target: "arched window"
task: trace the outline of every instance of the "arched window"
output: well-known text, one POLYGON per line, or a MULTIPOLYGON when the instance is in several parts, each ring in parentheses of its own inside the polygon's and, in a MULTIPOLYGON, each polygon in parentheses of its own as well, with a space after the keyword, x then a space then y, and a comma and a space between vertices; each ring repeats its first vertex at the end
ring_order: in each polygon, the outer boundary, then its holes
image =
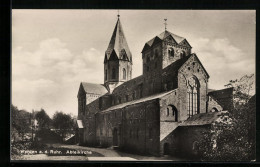
POLYGON ((173 105, 169 105, 167 108, 166 115, 169 116, 171 115, 173 117, 170 117, 174 119, 172 120, 176 122, 178 121, 178 113, 177 108, 173 105))
POLYGON ((158 56, 158 50, 156 48, 155 53, 155 58, 159 57, 158 56))
POLYGON ((105 71, 105 80, 107 80, 107 68, 105 71))
POLYGON ((132 97, 132 98, 134 101, 136 94, 134 90, 132 97))
POLYGON ((182 58, 186 56, 186 55, 185 51, 181 51, 180 56, 180 58, 182 58))
POLYGON ((168 55, 172 57, 174 57, 174 50, 175 49, 171 48, 169 49, 168 50, 168 55))
POLYGON ((114 67, 112 70, 112 79, 115 79, 116 77, 116 72, 114 67))
POLYGON ((187 105, 188 117, 190 117, 194 115, 199 113, 199 84, 196 78, 192 77, 193 78, 190 78, 188 82, 187 93, 187 105))
POLYGON ((124 67, 123 70, 123 79, 126 79, 126 71, 124 67))

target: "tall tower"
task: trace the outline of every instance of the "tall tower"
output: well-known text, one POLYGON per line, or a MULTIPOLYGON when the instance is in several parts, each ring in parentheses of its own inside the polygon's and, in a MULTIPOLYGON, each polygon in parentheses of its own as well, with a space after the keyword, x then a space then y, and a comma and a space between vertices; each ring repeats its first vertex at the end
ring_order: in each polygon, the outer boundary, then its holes
POLYGON ((118 19, 115 27, 109 44, 107 49, 105 53, 104 64, 104 83, 111 94, 114 89, 115 87, 122 83, 131 79, 132 77, 132 56, 126 40, 120 20, 120 16, 118 13, 118 19))

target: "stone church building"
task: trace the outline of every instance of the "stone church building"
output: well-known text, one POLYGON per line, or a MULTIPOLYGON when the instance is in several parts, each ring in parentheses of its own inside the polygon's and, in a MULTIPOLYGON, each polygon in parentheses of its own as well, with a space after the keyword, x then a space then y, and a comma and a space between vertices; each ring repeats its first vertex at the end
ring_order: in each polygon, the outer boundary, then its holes
POLYGON ((195 53, 192 53, 192 48, 187 39, 174 34, 166 30, 145 43, 142 52, 143 74, 135 78, 132 78, 132 68, 133 64, 131 50, 129 49, 119 16, 104 57, 104 83, 100 84, 85 82, 80 83, 79 90, 77 95, 78 101, 78 140, 79 144, 88 146, 111 147, 130 152, 141 154, 145 154, 159 156, 166 154, 196 154, 196 143, 199 138, 202 131, 209 130, 210 124, 221 115, 221 111, 226 110, 232 110, 232 95, 233 89, 213 90, 208 89, 209 75, 201 62, 195 53))

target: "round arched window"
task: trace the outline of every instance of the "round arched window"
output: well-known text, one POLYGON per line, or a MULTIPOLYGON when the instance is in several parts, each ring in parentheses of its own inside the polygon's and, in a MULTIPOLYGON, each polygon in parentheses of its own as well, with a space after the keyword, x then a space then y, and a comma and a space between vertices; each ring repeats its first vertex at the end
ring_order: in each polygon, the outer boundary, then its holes
POLYGON ((168 51, 168 55, 172 57, 174 57, 174 49, 173 48, 169 48, 168 51))

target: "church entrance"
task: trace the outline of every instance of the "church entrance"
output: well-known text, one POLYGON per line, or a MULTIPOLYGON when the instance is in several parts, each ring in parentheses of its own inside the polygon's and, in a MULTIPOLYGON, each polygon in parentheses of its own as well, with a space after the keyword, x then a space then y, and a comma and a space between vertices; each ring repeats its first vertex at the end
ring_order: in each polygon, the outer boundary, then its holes
POLYGON ((118 146, 118 132, 117 128, 114 128, 113 133, 113 146, 118 146))
POLYGON ((164 143, 164 155, 169 155, 170 153, 170 148, 169 143, 164 143))

